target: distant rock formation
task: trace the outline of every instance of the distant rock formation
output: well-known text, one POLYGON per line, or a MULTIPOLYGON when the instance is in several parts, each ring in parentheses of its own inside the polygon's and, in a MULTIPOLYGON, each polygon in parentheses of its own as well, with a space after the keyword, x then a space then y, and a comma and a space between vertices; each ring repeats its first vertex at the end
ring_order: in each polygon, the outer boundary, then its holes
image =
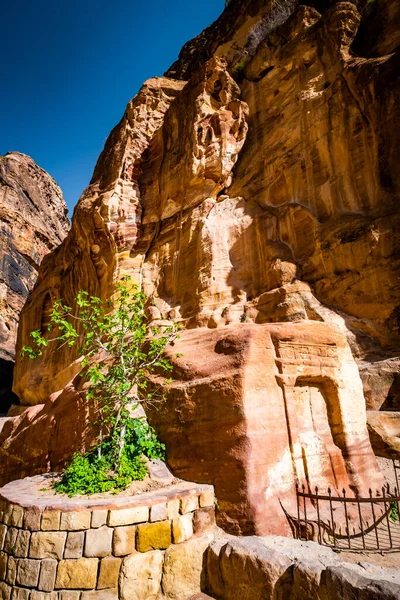
MULTIPOLYGON (((354 359, 359 362, 371 408, 397 401, 395 374, 400 347, 400 273, 399 64, 398 35, 390 20, 382 18, 378 30, 373 27, 374 6, 363 2, 282 2, 254 0, 232 0, 218 21, 187 45, 166 75, 146 82, 108 138, 89 187, 77 205, 71 232, 61 246, 46 260, 20 320, 18 348, 27 341, 30 330, 45 327, 49 308, 57 297, 71 303, 78 290, 84 289, 103 298, 111 298, 118 278, 131 273, 149 297, 148 316, 155 321, 179 320, 185 330, 173 351, 182 347, 183 358, 174 362, 174 382, 161 413, 149 416, 159 427, 176 474, 215 484, 222 523, 233 531, 286 533, 280 500, 286 498, 291 511, 295 478, 319 485, 358 490, 382 481, 368 438, 361 380, 354 359), (378 36, 367 49, 364 38, 369 30, 378 36), (266 520, 265 504, 268 499, 271 518, 266 520)), ((39 360, 17 359, 15 389, 28 409, 7 424, 0 437, 4 460, 0 468, 2 480, 60 467, 75 449, 91 445, 88 410, 80 394, 79 359, 76 351, 64 346, 56 355, 48 348, 39 360)))
POLYGON ((10 152, 0 158, 0 349, 0 413, 5 412, 11 400, 16 398, 12 395, 11 388, 19 315, 29 293, 33 288, 36 281, 40 264, 44 256, 62 242, 69 229, 66 206, 60 189, 51 176, 38 166, 29 156, 16 152, 10 152))

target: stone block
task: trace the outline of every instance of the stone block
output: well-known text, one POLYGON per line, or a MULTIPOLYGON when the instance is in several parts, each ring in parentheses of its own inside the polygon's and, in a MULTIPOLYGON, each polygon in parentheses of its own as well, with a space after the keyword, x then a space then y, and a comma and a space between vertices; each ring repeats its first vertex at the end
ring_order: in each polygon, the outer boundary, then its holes
POLYGON ((0 522, 3 523, 3 519, 5 508, 6 508, 6 504, 5 500, 0 499, 0 522))
POLYGON ((28 555, 30 538, 32 532, 24 530, 19 530, 18 533, 14 548, 14 556, 17 557, 26 558, 28 555))
POLYGON ((98 558, 81 558, 76 560, 70 559, 60 561, 58 567, 56 581, 56 589, 92 589, 96 587, 98 564, 98 558))
POLYGON ((3 510, 3 514, 2 519, 3 523, 8 526, 11 525, 11 519, 13 507, 13 505, 7 503, 4 508, 3 510))
POLYGON ((32 590, 31 593, 30 600, 58 600, 58 593, 56 592, 47 593, 47 592, 35 590, 32 590))
POLYGON ((174 480, 174 475, 173 475, 164 461, 160 459, 146 459, 146 466, 148 470, 148 474, 151 480, 154 481, 159 482, 165 485, 171 484, 174 480))
POLYGON ((107 522, 108 511, 106 510, 94 510, 92 514, 91 521, 91 527, 94 528, 98 528, 106 524, 107 522))
MULTIPOLYGON (((164 557, 163 580, 163 590, 165 597, 169 600, 185 600, 192 595, 201 591, 202 583, 202 578, 204 571, 204 555, 213 538, 213 533, 208 533, 202 536, 195 537, 179 545, 173 545, 167 549, 164 557)), ((243 597, 239 593, 234 597, 238 599, 243 597)), ((256 596, 252 597, 255 600, 262 597, 256 596)))
POLYGON ((4 543, 4 551, 11 555, 14 555, 15 548, 18 534, 18 530, 17 528, 9 527, 7 531, 4 543))
POLYGON ((187 540, 193 536, 193 513, 186 513, 188 514, 181 515, 172 520, 172 528, 173 540, 174 544, 178 544, 183 542, 187 540))
POLYGON ((180 505, 180 500, 178 499, 174 499, 176 500, 172 500, 167 503, 167 515, 168 519, 172 519, 178 516, 179 515, 180 505))
POLYGON ((106 526, 99 527, 101 528, 88 530, 86 534, 84 553, 85 557, 103 557, 111 555, 112 545, 113 529, 106 526))
POLYGON ((152 551, 144 554, 138 553, 133 554, 125 558, 122 563, 120 581, 120 596, 121 600, 158 600, 161 593, 161 583, 163 560, 163 553, 160 551, 152 551))
POLYGON ((3 548, 7 532, 7 526, 3 524, 0 524, 0 551, 4 549, 3 548))
POLYGON ((60 525, 60 530, 64 531, 65 530, 70 531, 85 530, 90 528, 91 517, 91 513, 88 511, 72 511, 70 512, 64 512, 61 514, 60 525))
POLYGON ((41 511, 37 508, 32 507, 24 511, 24 529, 32 531, 36 531, 40 530, 41 520, 41 511))
POLYGON ((0 600, 10 600, 11 593, 12 589, 6 582, 2 581, 0 581, 0 600))
POLYGON ((35 558, 39 559, 50 558, 61 559, 63 555, 66 537, 66 532, 32 532, 29 554, 30 558, 35 558))
POLYGON ((185 514, 189 512, 193 512, 195 510, 199 508, 199 500, 198 496, 187 496, 183 498, 182 498, 180 502, 180 512, 181 514, 185 514))
MULTIPOLYGON (((207 554, 207 576, 209 592, 212 596, 226 598, 238 597, 239 592, 245 598, 291 598, 293 585, 293 560, 277 549, 267 546, 262 537, 250 536, 239 538, 226 538, 213 542, 207 554)), ((308 595, 300 598, 316 598, 308 595)), ((194 536, 193 540, 199 539, 194 536)))
POLYGON ((40 561, 32 559, 27 559, 26 558, 18 560, 18 565, 16 577, 16 583, 21 586, 33 588, 37 587, 39 578, 40 565, 40 561))
POLYGON ((13 556, 9 556, 8 558, 7 565, 6 582, 10 584, 10 585, 14 585, 15 584, 17 569, 18 561, 13 556))
POLYGON ((137 531, 137 550, 140 552, 146 552, 151 550, 164 549, 168 548, 172 542, 171 535, 171 524, 169 520, 153 523, 146 523, 138 526, 137 531))
POLYGON ((46 559, 41 562, 41 566, 39 578, 38 589, 45 592, 52 592, 55 587, 55 581, 57 569, 58 564, 56 560, 50 559, 46 559))
POLYGON ((150 507, 150 522, 154 522, 166 520, 168 518, 167 511, 167 507, 166 503, 159 503, 161 504, 157 504, 150 507))
POLYGON ((325 572, 324 577, 326 588, 325 593, 328 600, 396 600, 400 598, 400 581, 397 570, 381 568, 374 565, 369 564, 367 569, 361 565, 346 564, 328 566, 325 572))
POLYGON ((72 590, 60 590, 58 593, 58 600, 79 600, 80 595, 81 593, 80 591, 72 590))
POLYGON ((29 600, 30 593, 30 589, 23 588, 13 587, 12 591, 11 600, 29 600))
POLYGON ((118 587, 118 582, 120 570, 122 559, 115 557, 105 557, 100 562, 100 567, 97 584, 97 589, 107 589, 114 588, 118 587))
POLYGON ((118 589, 117 587, 113 589, 96 590, 90 591, 86 591, 82 592, 81 600, 119 600, 118 589))
POLYGON ((200 508, 213 507, 215 502, 214 490, 211 487, 210 489, 204 490, 201 494, 199 498, 199 504, 200 508))
POLYGON ((117 527, 114 529, 113 542, 113 554, 116 556, 125 556, 134 552, 135 550, 135 544, 136 526, 125 526, 123 527, 117 527))
POLYGON ((64 558, 69 559, 77 559, 82 557, 85 537, 85 534, 82 530, 77 532, 68 532, 66 542, 64 553, 64 558))
POLYGON ((215 525, 215 507, 210 507, 197 510, 193 514, 193 523, 194 533, 197 534, 202 533, 211 528, 215 525))
POLYGON ((5 579, 6 574, 7 570, 7 565, 8 555, 4 552, 0 552, 0 581, 5 579))
POLYGON ((114 509, 109 511, 108 520, 108 526, 118 526, 129 525, 146 522, 149 520, 149 508, 146 506, 139 506, 120 510, 114 509))
POLYGON ((41 530, 46 531, 55 531, 59 530, 60 522, 60 518, 61 514, 60 511, 54 511, 48 510, 43 512, 41 522, 41 530))
POLYGON ((18 505, 13 505, 10 520, 10 525, 16 527, 21 528, 23 524, 24 515, 24 511, 22 507, 18 505))

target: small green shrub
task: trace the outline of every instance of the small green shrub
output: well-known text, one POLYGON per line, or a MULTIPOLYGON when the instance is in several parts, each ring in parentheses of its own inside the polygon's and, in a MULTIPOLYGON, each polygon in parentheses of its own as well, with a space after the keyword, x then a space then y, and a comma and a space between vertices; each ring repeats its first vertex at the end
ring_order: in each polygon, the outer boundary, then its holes
POLYGON ((391 503, 390 501, 390 515, 389 515, 392 522, 396 523, 396 522, 400 521, 399 508, 397 502, 392 501, 391 503))
POLYGON ((64 473, 61 480, 53 485, 58 493, 65 493, 71 496, 79 494, 91 494, 123 490, 127 488, 133 480, 143 480, 148 472, 145 462, 146 457, 152 459, 157 458, 165 460, 165 445, 158 440, 153 428, 142 418, 129 418, 126 422, 127 428, 123 452, 118 465, 118 469, 114 471, 116 447, 111 438, 84 455, 77 453, 73 456, 72 461, 64 473))

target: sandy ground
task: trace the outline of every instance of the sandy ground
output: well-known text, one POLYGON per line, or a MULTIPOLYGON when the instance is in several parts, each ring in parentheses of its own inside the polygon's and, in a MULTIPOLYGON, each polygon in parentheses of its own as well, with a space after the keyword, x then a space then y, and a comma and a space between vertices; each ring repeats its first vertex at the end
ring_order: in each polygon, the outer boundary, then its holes
MULTIPOLYGON (((90 495, 91 496, 80 494, 73 497, 84 500, 92 500, 116 497, 122 497, 135 496, 161 489, 168 489, 173 486, 182 483, 186 483, 182 479, 175 478, 166 465, 162 460, 147 460, 146 465, 148 469, 148 473, 143 481, 133 481, 126 490, 113 492, 113 491, 90 495)), ((31 492, 34 492, 39 499, 50 498, 56 496, 60 498, 69 498, 66 494, 55 493, 54 484, 61 480, 61 473, 50 473, 31 478, 31 492)))
MULTIPOLYGON (((173 485, 180 483, 180 479, 174 479, 168 483, 153 480, 148 476, 142 481, 134 481, 126 490, 114 492, 111 491, 99 494, 87 495, 77 495, 73 497, 92 500, 116 496, 121 497, 139 495, 148 492, 164 488, 167 489, 173 485)), ((39 498, 51 497, 56 495, 59 497, 69 498, 66 494, 56 493, 53 486, 54 483, 60 481, 62 475, 54 474, 42 475, 42 481, 37 483, 36 493, 39 498)))

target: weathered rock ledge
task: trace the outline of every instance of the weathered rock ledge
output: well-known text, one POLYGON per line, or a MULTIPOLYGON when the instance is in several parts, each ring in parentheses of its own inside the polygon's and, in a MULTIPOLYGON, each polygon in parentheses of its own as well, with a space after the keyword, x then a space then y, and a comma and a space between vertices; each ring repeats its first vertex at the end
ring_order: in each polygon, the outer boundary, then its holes
POLYGON ((400 596, 400 572, 396 569, 379 567, 368 562, 368 556, 364 556, 359 564, 345 563, 338 554, 313 542, 304 542, 273 536, 225 539, 218 538, 212 543, 207 553, 207 591, 215 598, 226 600, 271 600, 281 598, 288 600, 313 600, 317 599, 334 600, 398 600, 400 596))

